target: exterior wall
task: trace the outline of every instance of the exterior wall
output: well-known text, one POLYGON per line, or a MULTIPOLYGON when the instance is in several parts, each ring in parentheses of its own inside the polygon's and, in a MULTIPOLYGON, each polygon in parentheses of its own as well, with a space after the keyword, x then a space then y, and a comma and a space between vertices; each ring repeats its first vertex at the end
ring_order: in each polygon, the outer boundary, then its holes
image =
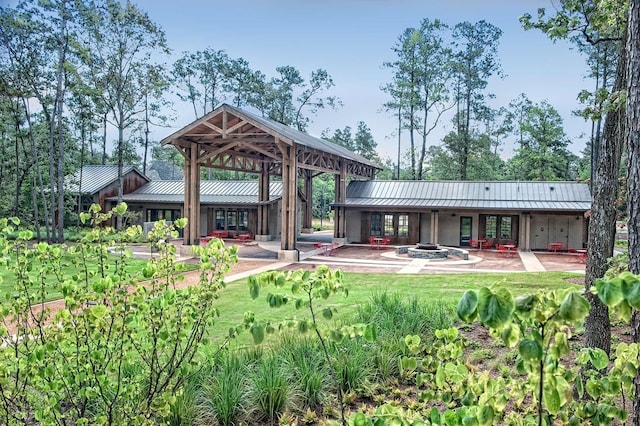
MULTIPOLYGON (((131 171, 124 176, 123 177, 123 194, 127 194, 132 192, 145 185, 148 181, 135 171, 131 171)), ((94 200, 105 210, 106 207, 105 202, 106 198, 113 197, 117 197, 118 193, 118 183, 117 181, 100 190, 97 196, 94 200)), ((115 201, 113 205, 117 204, 115 201)))
POLYGON ((269 206, 269 218, 268 220, 269 234, 273 238, 280 238, 282 222, 281 219, 282 209, 281 211, 282 204, 280 199, 277 203, 274 203, 269 206))
MULTIPOLYGON (((406 242, 392 242, 396 244, 408 244, 432 242, 447 246, 460 246, 460 225, 461 217, 470 217, 472 222, 471 238, 478 239, 482 233, 480 229, 480 214, 507 216, 515 216, 514 224, 517 228, 512 237, 522 249, 545 250, 550 242, 561 242, 568 248, 581 248, 585 242, 586 228, 586 221, 581 213, 559 213, 555 214, 545 213, 523 213, 499 211, 475 212, 465 212, 449 210, 441 210, 437 213, 428 210, 417 213, 410 213, 410 226, 412 221, 417 221, 418 238, 415 242, 411 236, 406 242), (438 215, 437 242, 431 232, 432 217, 438 215)), ((348 209, 346 213, 346 220, 347 224, 346 235, 347 243, 366 243, 370 232, 369 216, 373 213, 396 212, 380 209, 373 211, 353 209, 348 209)))
POLYGON ((352 210, 346 210, 346 234, 345 236, 347 243, 358 243, 365 242, 368 240, 363 238, 362 234, 365 233, 362 227, 363 222, 361 217, 362 215, 360 211, 352 210))
POLYGON ((582 248, 584 243, 584 233, 585 221, 582 215, 578 213, 570 215, 554 215, 533 213, 531 216, 531 225, 530 248, 533 250, 544 250, 551 242, 562 242, 568 248, 582 248))
POLYGON ((429 211, 430 212, 423 212, 420 214, 419 237, 419 242, 423 243, 427 243, 432 241, 431 230, 431 218, 433 213, 429 211))

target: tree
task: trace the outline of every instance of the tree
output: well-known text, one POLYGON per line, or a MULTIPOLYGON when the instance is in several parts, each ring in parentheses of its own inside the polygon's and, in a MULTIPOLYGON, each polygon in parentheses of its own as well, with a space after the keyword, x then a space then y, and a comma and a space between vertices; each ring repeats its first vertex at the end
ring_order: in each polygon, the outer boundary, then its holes
POLYGON ((569 143, 563 130, 561 116, 554 108, 545 101, 538 104, 529 105, 521 118, 517 130, 520 136, 520 145, 513 158, 509 161, 513 179, 546 181, 547 180, 569 180, 573 177, 569 175, 569 164, 571 155, 567 148, 569 143))
MULTIPOLYGON (((629 244, 629 270, 636 275, 640 274, 640 115, 640 89, 638 85, 640 77, 640 0, 629 0, 628 19, 626 47, 628 53, 626 65, 627 75, 626 88, 627 92, 625 137, 627 144, 627 188, 629 244)), ((633 414, 633 426, 640 426, 640 371, 637 371, 634 381, 635 387, 635 394, 633 414)), ((640 313, 639 309, 633 309, 631 321, 633 343, 640 344, 640 313)))
MULTIPOLYGON (((612 208, 616 202, 618 190, 618 175, 623 142, 624 124, 624 112, 621 106, 622 92, 626 86, 625 49, 621 43, 614 82, 606 102, 606 108, 599 114, 606 114, 602 138, 593 141, 593 150, 598 153, 592 183, 592 202, 589 224, 588 255, 585 282, 585 293, 591 305, 590 313, 585 322, 585 334, 587 346, 597 347, 609 352, 611 343, 610 321, 607 307, 596 297, 590 291, 596 279, 603 277, 608 267, 607 259, 613 255, 616 216, 612 208)), ((522 15, 521 21, 526 29, 537 28, 544 32, 552 39, 566 38, 576 33, 587 42, 595 46, 601 43, 625 39, 626 10, 619 3, 606 0, 563 0, 553 15, 548 16, 544 8, 538 9, 537 20, 529 14, 522 15)))
POLYGON ((326 107, 335 108, 339 105, 339 100, 333 96, 320 96, 334 85, 333 80, 326 70, 321 69, 313 70, 307 83, 298 70, 292 66, 281 66, 276 68, 277 76, 272 78, 268 84, 260 84, 259 80, 255 80, 255 88, 264 90, 264 92, 250 97, 250 102, 257 102, 253 105, 258 108, 269 118, 286 125, 295 127, 301 131, 305 131, 310 121, 306 111, 310 114, 315 114, 326 107), (263 96, 266 100, 258 101, 258 96, 263 96))
POLYGON ((419 103, 419 86, 420 71, 419 66, 420 60, 419 55, 420 43, 422 36, 419 30, 412 28, 407 28, 399 38, 396 46, 392 49, 399 58, 394 62, 388 62, 383 65, 394 70, 394 82, 383 89, 392 95, 393 101, 387 104, 387 109, 397 109, 398 119, 398 158, 400 154, 400 135, 402 130, 408 130, 410 142, 409 154, 410 158, 411 179, 415 180, 417 176, 415 138, 415 131, 417 123, 416 114, 419 103))
MULTIPOLYGON (((122 202, 123 190, 122 172, 124 163, 125 132, 131 129, 140 119, 140 114, 149 93, 146 89, 146 81, 154 76, 149 72, 156 68, 148 66, 153 63, 153 55, 169 53, 164 33, 145 13, 129 2, 123 5, 116 0, 107 0, 96 8, 88 7, 83 10, 84 24, 87 30, 87 36, 83 41, 87 54, 85 60, 87 79, 91 81, 99 93, 109 115, 109 120, 117 129, 118 134, 116 151, 118 160, 118 202, 122 202)), ((117 227, 122 226, 118 219, 117 227)))
POLYGON ((495 73, 500 74, 500 65, 497 59, 497 49, 499 40, 502 34, 501 30, 487 22, 482 20, 474 24, 467 22, 460 23, 455 26, 452 35, 454 42, 454 56, 453 69, 454 73, 456 106, 455 124, 457 135, 455 142, 458 146, 456 150, 459 154, 459 162, 455 164, 459 170, 459 179, 468 180, 468 162, 471 151, 471 120, 481 120, 484 109, 482 108, 485 96, 483 92, 488 83, 488 78, 495 73))
POLYGON ((377 151, 377 142, 375 141, 370 129, 363 121, 358 121, 357 127, 353 142, 354 142, 354 147, 353 152, 362 156, 371 161, 380 162, 377 151))
POLYGON ((183 52, 181 57, 173 64, 171 73, 178 97, 183 101, 191 103, 196 120, 213 110, 217 105, 226 99, 225 84, 229 75, 230 59, 223 49, 218 51, 208 48, 202 51, 190 52, 183 52))

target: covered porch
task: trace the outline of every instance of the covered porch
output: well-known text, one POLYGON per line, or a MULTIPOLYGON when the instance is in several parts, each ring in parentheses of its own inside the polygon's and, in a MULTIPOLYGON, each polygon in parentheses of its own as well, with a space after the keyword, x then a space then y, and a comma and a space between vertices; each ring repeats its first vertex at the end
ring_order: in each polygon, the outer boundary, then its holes
MULTIPOLYGON (((255 236, 256 241, 268 241, 280 237, 280 258, 296 261, 300 258, 296 246, 298 220, 302 221, 302 232, 311 232, 313 188, 312 178, 322 173, 334 174, 335 186, 334 200, 340 205, 345 205, 347 178, 373 179, 375 173, 380 167, 374 163, 338 145, 306 134, 277 122, 231 106, 224 104, 215 110, 164 139, 161 143, 175 146, 185 158, 184 175, 184 215, 188 220, 188 225, 184 232, 184 245, 197 245, 202 234, 199 214, 200 210, 200 184, 202 167, 253 173, 257 174, 259 190, 255 236), (281 222, 280 235, 274 235, 269 223, 269 211, 268 207, 270 180, 273 176, 282 180, 282 198, 279 218, 281 222), (306 201, 303 206, 301 219, 297 219, 299 182, 306 201)), ((340 244, 346 241, 346 214, 344 206, 335 210, 335 225, 333 239, 340 244)))

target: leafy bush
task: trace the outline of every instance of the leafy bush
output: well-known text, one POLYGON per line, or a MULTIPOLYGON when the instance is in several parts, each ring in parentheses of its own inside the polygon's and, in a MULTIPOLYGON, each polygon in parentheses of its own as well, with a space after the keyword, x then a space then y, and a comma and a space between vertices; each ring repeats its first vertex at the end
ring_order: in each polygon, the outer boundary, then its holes
MULTIPOLYGON (((140 272, 125 267, 132 254, 125 249, 125 243, 139 238, 141 231, 139 225, 120 232, 102 225, 117 214, 124 214, 127 207, 123 204, 104 214, 97 205, 81 215, 82 223, 92 223, 93 228, 84 234, 78 244, 68 248, 71 260, 81 267, 90 258, 98 263, 98 270, 80 269, 81 273, 65 274, 61 262, 63 247, 41 243, 31 246, 32 231, 19 230, 19 219, 0 219, 0 266, 9 269, 15 278, 15 296, 0 307, 0 319, 5 326, 0 329, 4 344, 0 349, 0 383, 4 397, 0 401, 0 423, 11 425, 37 422, 43 424, 153 424, 168 416, 181 391, 183 379, 194 365, 194 358, 217 311, 215 305, 229 263, 236 260, 236 250, 226 248, 214 239, 207 247, 196 248, 201 259, 199 284, 179 291, 177 285, 182 265, 175 262, 175 247, 163 241, 167 234, 177 237, 177 229, 159 221, 149 239, 160 248, 160 255, 151 259, 140 272), (46 278, 53 267, 59 273, 64 307, 55 313, 43 305, 50 284, 46 278), (107 249, 113 245, 121 256, 112 258, 107 249), (6 237, 17 230, 19 235, 14 242, 6 237), (42 267, 32 272, 34 260, 42 267)), ((176 220, 176 226, 183 227, 187 220, 176 220)))

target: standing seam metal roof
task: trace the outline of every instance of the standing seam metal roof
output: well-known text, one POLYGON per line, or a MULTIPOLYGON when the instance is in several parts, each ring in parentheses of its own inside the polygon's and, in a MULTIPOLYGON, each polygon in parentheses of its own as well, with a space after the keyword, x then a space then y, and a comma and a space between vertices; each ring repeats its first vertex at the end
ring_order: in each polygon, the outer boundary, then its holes
POLYGON ((591 207, 591 195, 587 184, 574 182, 499 181, 352 181, 347 189, 345 206, 363 206, 425 208, 492 209, 521 210, 558 210, 585 211, 591 207))
MULTIPOLYGON (((85 165, 79 170, 72 174, 65 177, 65 189, 73 193, 93 194, 99 191, 105 187, 117 181, 118 177, 118 165, 85 165)), ((144 179, 149 180, 136 166, 126 165, 123 168, 123 176, 135 169, 144 179)))
MULTIPOLYGON (((203 180, 200 184, 200 204, 258 204, 259 181, 213 181, 203 180)), ((123 200, 129 202, 135 202, 180 203, 184 202, 184 180, 154 180, 131 193, 123 195, 123 200)), ((282 181, 270 182, 269 191, 269 203, 282 197, 282 181)))

